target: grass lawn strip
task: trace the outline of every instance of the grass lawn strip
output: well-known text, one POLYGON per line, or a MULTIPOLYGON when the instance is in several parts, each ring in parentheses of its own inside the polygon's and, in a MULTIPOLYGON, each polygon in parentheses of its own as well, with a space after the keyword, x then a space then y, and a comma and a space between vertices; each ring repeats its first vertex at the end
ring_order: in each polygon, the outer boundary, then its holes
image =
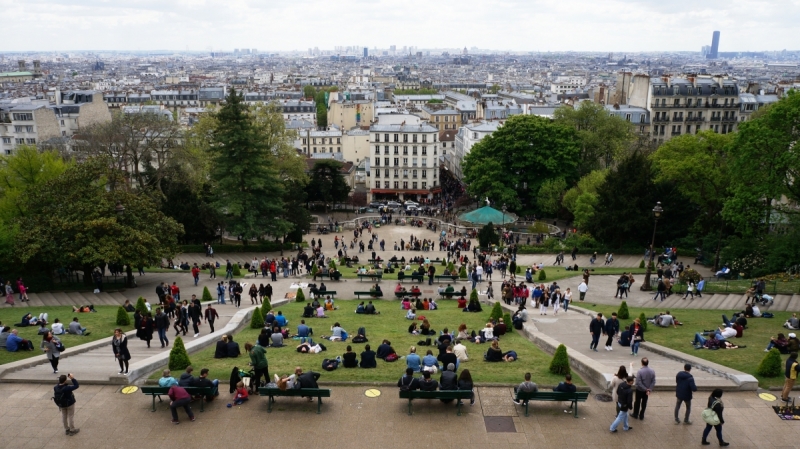
MULTIPOLYGON (((322 339, 321 335, 330 335, 330 327, 338 321, 352 338, 358 329, 365 326, 370 347, 375 351, 384 338, 389 340, 399 356, 407 356, 412 345, 417 347, 417 353, 423 356, 429 348, 437 356, 438 348, 417 345, 426 337, 408 334, 407 329, 411 322, 405 319, 405 311, 401 310, 399 301, 379 301, 375 303, 380 315, 356 315, 354 311, 359 301, 353 300, 335 300, 339 310, 328 312, 329 318, 322 319, 314 318, 305 321, 314 331, 313 340, 326 346, 328 350, 317 354, 303 354, 296 352, 297 340, 287 340, 288 346, 280 348, 266 348, 270 374, 291 374, 296 366, 321 372, 323 381, 380 382, 396 382, 404 373, 406 366, 404 358, 392 363, 379 360, 377 369, 346 368, 341 367, 332 372, 323 372, 321 366, 323 359, 336 357, 343 354, 347 345, 351 345, 359 360, 365 344, 354 344, 350 342, 332 342, 322 339)), ((516 384, 520 382, 525 372, 531 372, 533 381, 541 385, 554 385, 563 380, 563 376, 550 374, 548 370, 551 357, 514 330, 500 338, 500 347, 503 351, 514 350, 519 354, 519 361, 508 363, 501 362, 493 363, 485 362, 482 357, 489 344, 465 343, 470 359, 459 366, 459 372, 465 368, 469 369, 475 382, 482 383, 503 383, 516 384)), ((464 313, 456 307, 455 301, 440 301, 440 310, 417 312, 427 317, 437 334, 446 327, 453 333, 462 322, 468 325, 468 331, 482 329, 488 320, 490 310, 487 306, 482 313, 464 313)), ((202 368, 209 368, 211 377, 226 381, 229 377, 232 367, 246 368, 250 358, 245 354, 237 359, 214 359, 214 344, 198 353, 189 354, 196 371, 202 368)), ((289 318, 289 328, 293 334, 299 322, 304 304, 293 303, 275 308, 289 318)), ((247 328, 236 335, 235 339, 240 345, 244 354, 244 343, 249 342, 254 343, 260 331, 247 328)), ((574 372, 574 382, 579 385, 586 385, 574 372)), ((154 380, 160 377, 161 368, 149 377, 154 380)))

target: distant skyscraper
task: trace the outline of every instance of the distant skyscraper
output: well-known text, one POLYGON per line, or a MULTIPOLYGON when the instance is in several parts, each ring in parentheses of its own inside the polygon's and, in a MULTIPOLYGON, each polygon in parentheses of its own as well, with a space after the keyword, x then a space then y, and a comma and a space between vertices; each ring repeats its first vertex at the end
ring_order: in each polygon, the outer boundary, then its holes
POLYGON ((363 56, 364 58, 368 58, 368 49, 369 48, 365 47, 363 49, 363 56))
POLYGON ((711 48, 707 58, 710 59, 717 59, 718 55, 719 42, 720 38, 720 31, 715 31, 713 32, 711 48))

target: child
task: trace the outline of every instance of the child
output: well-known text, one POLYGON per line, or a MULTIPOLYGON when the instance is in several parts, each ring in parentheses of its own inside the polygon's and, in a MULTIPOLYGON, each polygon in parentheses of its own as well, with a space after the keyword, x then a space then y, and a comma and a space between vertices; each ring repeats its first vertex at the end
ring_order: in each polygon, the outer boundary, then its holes
POLYGON ((235 405, 240 405, 248 400, 248 395, 249 397, 248 391, 245 387, 243 381, 239 381, 236 386, 236 389, 234 395, 234 401, 233 401, 235 405))

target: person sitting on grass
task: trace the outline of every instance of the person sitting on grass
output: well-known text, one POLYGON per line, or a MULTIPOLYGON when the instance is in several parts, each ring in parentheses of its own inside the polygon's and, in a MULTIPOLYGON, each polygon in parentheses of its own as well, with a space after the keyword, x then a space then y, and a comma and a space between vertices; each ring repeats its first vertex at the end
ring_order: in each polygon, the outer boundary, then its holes
POLYGON ((376 354, 375 351, 372 351, 370 345, 365 345, 365 350, 361 353, 361 357, 360 368, 377 368, 376 354))
POLYGON ((486 353, 484 357, 485 361, 490 362, 497 362, 504 361, 503 353, 499 346, 498 342, 495 339, 491 344, 486 353))
POLYGON ((135 307, 130 303, 130 300, 126 299, 124 303, 123 307, 126 311, 130 313, 135 311, 135 307))
POLYGON ((770 341, 768 345, 765 350, 765 352, 769 352, 773 347, 778 349, 783 355, 787 353, 788 340, 783 333, 778 333, 776 337, 771 337, 770 341))
POLYGON ((795 330, 800 329, 800 320, 797 315, 797 313, 793 313, 791 318, 788 319, 783 325, 783 327, 791 330, 795 330))
POLYGON ((85 329, 87 328, 81 326, 79 322, 77 317, 74 317, 72 322, 70 323, 67 331, 69 334, 86 336, 91 333, 85 329))
POLYGON ((325 310, 329 311, 336 310, 339 308, 334 305, 334 303, 333 299, 329 296, 327 296, 325 300, 324 305, 325 310))
POLYGON ((408 310, 412 309, 412 305, 409 299, 410 298, 404 298, 401 303, 401 309, 404 310, 408 310))
POLYGON ((241 351, 238 342, 235 342, 232 335, 228 335, 227 352, 227 357, 234 358, 241 356, 241 351))
POLYGON ((223 335, 220 341, 216 343, 214 358, 228 358, 228 335, 223 335))
POLYGON ((458 298, 457 303, 457 308, 462 309, 466 308, 467 304, 467 301, 465 297, 462 296, 458 298))
POLYGON ((96 313, 96 309, 95 311, 93 305, 89 305, 87 306, 81 306, 77 307, 73 306, 72 308, 74 313, 96 313))
POLYGON ((428 349, 426 355, 422 360, 422 366, 421 370, 424 372, 429 372, 434 373, 438 372, 439 368, 438 361, 436 357, 433 354, 432 350, 428 349))
POLYGON ((340 325, 337 321, 331 328, 332 335, 328 339, 331 341, 344 341, 346 338, 346 332, 340 325))
POLYGON ((429 310, 434 310, 438 309, 438 304, 436 303, 434 298, 430 298, 428 308, 429 306, 429 310))
POLYGON ((376 310, 374 306, 372 301, 370 300, 364 309, 364 313, 373 315, 380 314, 380 312, 376 310))
POLYGON ((355 311, 356 314, 364 314, 365 312, 365 308, 364 303, 362 300, 358 305, 355 311))
POLYGON ((416 309, 412 308, 413 309, 409 309, 406 315, 406 319, 413 320, 417 319, 416 318, 416 309))
POLYGON ((64 323, 61 323, 59 318, 56 318, 53 323, 51 327, 51 328, 53 335, 61 335, 65 334, 65 330, 63 324, 64 323))
POLYGON ((316 309, 316 317, 319 318, 327 318, 327 315, 325 314, 325 310, 323 306, 321 305, 319 305, 316 309))
POLYGON ((343 368, 354 368, 358 367, 358 362, 356 353, 352 352, 352 346, 348 345, 345 352, 342 357, 343 361, 343 368))
POLYGON ((305 307, 304 308, 302 317, 305 318, 310 318, 314 316, 315 311, 314 307, 311 306, 311 303, 307 303, 305 307))
POLYGON ((377 349, 376 357, 380 359, 385 360, 387 356, 391 355, 396 353, 388 339, 384 339, 377 349))
POLYGON ((413 371, 411 372, 420 372, 422 368, 422 361, 420 357, 416 352, 416 346, 411 346, 409 350, 409 354, 406 358, 407 367, 413 371))
POLYGON ((420 327, 420 334, 423 335, 435 335, 435 331, 431 329, 430 322, 426 319, 424 319, 423 322, 420 327))
POLYGON ((272 347, 284 347, 284 337, 281 331, 280 327, 276 326, 273 330, 270 338, 272 347))

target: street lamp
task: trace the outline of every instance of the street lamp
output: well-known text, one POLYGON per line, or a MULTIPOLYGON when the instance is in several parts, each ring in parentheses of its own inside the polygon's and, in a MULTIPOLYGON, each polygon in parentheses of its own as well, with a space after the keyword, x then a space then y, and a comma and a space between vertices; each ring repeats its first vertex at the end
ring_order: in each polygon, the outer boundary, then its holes
POLYGON ((505 215, 507 211, 507 207, 505 203, 504 203, 502 207, 503 216, 502 223, 501 223, 503 228, 504 228, 505 222, 505 215))
POLYGON ((647 264, 645 278, 639 290, 646 291, 651 291, 652 288, 650 280, 651 274, 651 265, 653 264, 654 256, 654 250, 655 238, 657 223, 663 211, 662 207, 660 202, 657 203, 653 210, 654 220, 654 227, 652 239, 650 247, 650 256, 649 261, 647 264))

